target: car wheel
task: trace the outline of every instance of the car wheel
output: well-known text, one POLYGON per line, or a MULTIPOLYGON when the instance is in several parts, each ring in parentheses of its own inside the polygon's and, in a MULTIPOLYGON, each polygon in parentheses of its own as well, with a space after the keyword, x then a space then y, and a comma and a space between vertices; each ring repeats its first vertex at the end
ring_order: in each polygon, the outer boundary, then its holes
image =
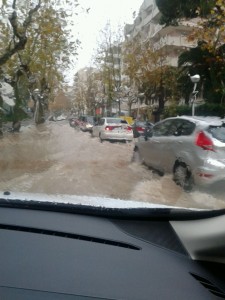
POLYGON ((101 134, 99 134, 99 137, 101 144, 103 141, 102 137, 101 139, 101 134))
POLYGON ((180 185, 184 190, 188 192, 192 190, 194 184, 192 175, 190 171, 185 163, 177 163, 175 166, 174 170, 174 174, 173 179, 177 185, 180 185))

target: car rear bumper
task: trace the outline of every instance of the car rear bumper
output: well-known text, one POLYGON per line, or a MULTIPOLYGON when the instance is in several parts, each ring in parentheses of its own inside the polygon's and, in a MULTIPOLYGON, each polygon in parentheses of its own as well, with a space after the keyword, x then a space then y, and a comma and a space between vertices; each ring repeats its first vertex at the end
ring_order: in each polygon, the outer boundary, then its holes
POLYGON ((84 132, 92 132, 92 128, 82 128, 80 129, 84 132))
POLYGON ((197 168, 194 172, 193 174, 194 176, 194 180, 197 185, 207 185, 215 183, 220 181, 224 181, 225 183, 225 163, 213 160, 208 160, 207 164, 206 164, 202 167, 197 168))
POLYGON ((84 125, 86 126, 81 126, 80 129, 85 132, 92 132, 93 126, 91 125, 84 125))
POLYGON ((132 132, 126 133, 121 133, 115 132, 115 133, 111 131, 103 131, 105 132, 101 132, 101 139, 106 140, 123 140, 132 141, 133 139, 133 134, 132 132))

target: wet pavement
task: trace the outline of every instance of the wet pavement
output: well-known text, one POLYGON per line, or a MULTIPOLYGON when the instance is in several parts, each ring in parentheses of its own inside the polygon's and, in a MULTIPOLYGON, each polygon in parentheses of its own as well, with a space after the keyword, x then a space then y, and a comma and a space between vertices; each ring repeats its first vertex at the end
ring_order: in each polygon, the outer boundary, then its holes
POLYGON ((114 143, 106 142, 100 143, 98 138, 92 138, 90 134, 76 130, 68 125, 68 121, 61 121, 57 122, 49 122, 36 126, 33 124, 25 124, 19 133, 5 133, 0 142, 0 191, 43 193, 57 195, 61 194, 76 195, 98 196, 140 201, 178 206, 183 207, 215 209, 225 208, 225 201, 222 193, 211 193, 210 190, 206 191, 194 191, 190 193, 186 193, 179 187, 175 185, 170 176, 160 177, 144 166, 136 162, 132 162, 132 156, 134 143, 114 143))

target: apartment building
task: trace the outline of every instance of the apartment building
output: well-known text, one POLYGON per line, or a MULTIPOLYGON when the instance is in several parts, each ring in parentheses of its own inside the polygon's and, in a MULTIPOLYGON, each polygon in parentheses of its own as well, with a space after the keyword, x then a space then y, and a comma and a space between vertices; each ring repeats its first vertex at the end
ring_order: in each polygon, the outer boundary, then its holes
MULTIPOLYGON (((192 32, 193 26, 197 26, 197 20, 183 20, 179 26, 164 26, 159 24, 160 22, 161 14, 156 4, 155 0, 144 0, 134 21, 133 24, 125 24, 124 31, 125 39, 129 41, 130 40, 139 39, 142 43, 149 42, 152 46, 155 51, 159 50, 163 50, 165 55, 165 59, 164 63, 174 67, 178 66, 178 58, 181 53, 192 47, 196 47, 195 43, 188 41, 187 37, 192 32)), ((153 97, 147 106, 144 102, 140 103, 138 102, 133 105, 134 115, 138 111, 145 115, 151 115, 152 111, 157 108, 158 104, 158 100, 153 97)), ((165 105, 170 105, 170 101, 166 101, 165 105)), ((180 103, 183 103, 182 98, 180 103)))
POLYGON ((193 27, 196 26, 196 23, 185 20, 178 26, 169 26, 165 27, 159 24, 160 19, 161 15, 156 4, 155 0, 144 0, 141 6, 138 14, 134 21, 134 23, 125 25, 124 32, 126 39, 133 39, 139 37, 142 42, 149 41, 152 43, 152 46, 156 51, 163 48, 166 54, 167 59, 166 64, 173 66, 177 66, 178 62, 178 57, 182 52, 191 47, 195 47, 196 44, 187 40, 187 37, 190 33, 193 27))

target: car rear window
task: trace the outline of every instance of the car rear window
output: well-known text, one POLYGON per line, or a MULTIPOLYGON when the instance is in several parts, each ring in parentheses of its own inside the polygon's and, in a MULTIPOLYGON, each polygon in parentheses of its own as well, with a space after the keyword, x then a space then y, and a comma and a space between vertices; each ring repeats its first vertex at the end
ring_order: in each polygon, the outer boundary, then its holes
POLYGON ((224 143, 225 143, 225 124, 221 126, 209 126, 209 127, 208 131, 212 134, 213 138, 214 138, 224 143))
POLYGON ((143 126, 143 127, 147 124, 144 122, 136 122, 136 126, 143 126))
POLYGON ((119 123, 127 124, 127 121, 126 120, 118 119, 109 118, 108 120, 107 118, 107 123, 110 124, 121 124, 119 123))

